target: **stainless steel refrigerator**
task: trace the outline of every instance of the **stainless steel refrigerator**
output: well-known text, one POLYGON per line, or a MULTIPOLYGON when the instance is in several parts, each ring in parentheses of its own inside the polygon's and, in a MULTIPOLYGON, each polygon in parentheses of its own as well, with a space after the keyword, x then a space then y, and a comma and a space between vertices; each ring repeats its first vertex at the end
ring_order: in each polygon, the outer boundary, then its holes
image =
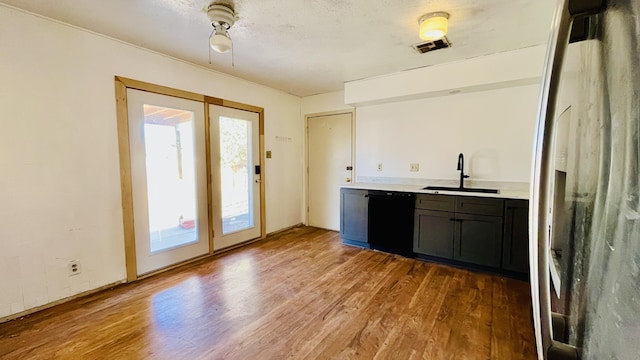
POLYGON ((640 0, 559 0, 552 25, 541 91, 532 173, 530 211, 530 253, 534 327, 539 358, 548 360, 563 359, 640 359, 640 0))

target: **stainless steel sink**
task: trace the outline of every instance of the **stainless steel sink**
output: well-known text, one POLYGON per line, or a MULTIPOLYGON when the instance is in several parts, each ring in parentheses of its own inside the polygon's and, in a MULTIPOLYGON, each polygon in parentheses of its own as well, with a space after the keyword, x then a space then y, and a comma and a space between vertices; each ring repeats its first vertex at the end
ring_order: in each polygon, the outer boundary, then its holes
POLYGON ((426 190, 449 191, 467 192, 490 193, 496 194, 499 192, 498 189, 476 188, 464 188, 456 187, 436 186, 428 186, 422 189, 426 190))

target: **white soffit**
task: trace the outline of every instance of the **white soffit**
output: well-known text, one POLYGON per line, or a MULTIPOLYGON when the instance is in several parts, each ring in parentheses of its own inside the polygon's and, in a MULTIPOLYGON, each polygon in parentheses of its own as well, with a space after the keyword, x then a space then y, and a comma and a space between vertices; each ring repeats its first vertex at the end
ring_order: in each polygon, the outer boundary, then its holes
POLYGON ((546 51, 546 45, 538 45, 533 47, 473 58, 468 60, 447 63, 366 79, 349 82, 345 83, 345 104, 363 106, 384 103, 394 101, 401 101, 454 94, 498 89, 508 87, 530 85, 540 83, 546 51))

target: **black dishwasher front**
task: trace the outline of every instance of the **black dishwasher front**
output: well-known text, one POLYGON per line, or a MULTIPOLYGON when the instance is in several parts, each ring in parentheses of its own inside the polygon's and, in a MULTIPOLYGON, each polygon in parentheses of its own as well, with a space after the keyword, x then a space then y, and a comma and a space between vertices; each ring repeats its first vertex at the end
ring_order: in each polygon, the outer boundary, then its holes
POLYGON ((413 254, 413 229, 415 198, 415 194, 411 193, 371 190, 369 191, 368 214, 368 238, 371 248, 411 257, 413 254))

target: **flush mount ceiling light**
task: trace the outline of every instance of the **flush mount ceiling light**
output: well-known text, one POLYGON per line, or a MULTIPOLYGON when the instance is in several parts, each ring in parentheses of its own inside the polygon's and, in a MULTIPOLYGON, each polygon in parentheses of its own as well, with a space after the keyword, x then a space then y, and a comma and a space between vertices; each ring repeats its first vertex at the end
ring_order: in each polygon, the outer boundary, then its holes
POLYGON ((228 31, 235 22, 237 18, 234 9, 230 6, 226 4, 216 3, 212 3, 206 8, 206 12, 211 22, 214 29, 209 40, 211 48, 215 51, 221 53, 226 53, 232 49, 232 41, 228 33, 228 31))
POLYGON ((422 40, 429 41, 433 41, 438 40, 442 38, 447 34, 448 28, 448 22, 449 14, 445 12, 433 12, 423 15, 419 20, 419 35, 422 40))

